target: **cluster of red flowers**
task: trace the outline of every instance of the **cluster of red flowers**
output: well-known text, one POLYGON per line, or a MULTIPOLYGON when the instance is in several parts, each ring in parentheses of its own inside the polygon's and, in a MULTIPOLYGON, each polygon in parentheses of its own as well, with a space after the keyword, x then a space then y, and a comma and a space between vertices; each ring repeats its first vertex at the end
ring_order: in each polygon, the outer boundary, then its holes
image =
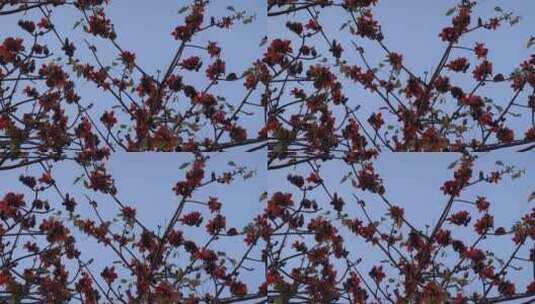
POLYGON ((193 162, 191 169, 186 173, 186 180, 177 182, 177 184, 173 187, 173 191, 178 195, 186 197, 190 197, 194 189, 200 185, 204 176, 204 160, 198 159, 193 162))
POLYGON ((17 194, 12 192, 8 192, 10 193, 5 194, 4 198, 0 201, 0 215, 2 215, 8 217, 12 217, 18 212, 21 207, 25 206, 24 198, 24 194, 17 194))
POLYGON ((180 221, 186 225, 191 226, 198 226, 202 223, 203 219, 200 212, 194 211, 192 212, 187 214, 182 217, 180 221))
POLYGON ((290 193, 277 192, 272 195, 271 199, 267 201, 266 213, 269 217, 273 219, 282 216, 287 208, 293 205, 292 194, 290 193))
POLYGON ((377 4, 377 0, 344 0, 344 6, 349 9, 354 9, 362 7, 366 7, 377 4))
POLYGON ((382 186, 382 181, 379 176, 375 171, 374 167, 370 164, 365 165, 358 173, 357 178, 357 182, 353 181, 353 185, 356 187, 366 191, 367 190, 376 193, 383 194, 385 191, 383 184, 382 186))
POLYGON ((0 47, 0 64, 4 65, 5 64, 14 61, 18 53, 24 51, 23 40, 19 38, 8 37, 4 41, 0 47))
POLYGON ((291 45, 291 40, 274 39, 271 44, 267 49, 267 51, 264 55, 263 62, 264 62, 271 66, 278 64, 283 66, 285 56, 293 51, 291 45))
POLYGON ((185 18, 185 24, 176 27, 172 33, 173 37, 177 40, 182 40, 183 42, 190 41, 193 35, 199 30, 204 18, 204 6, 205 2, 201 1, 193 5, 191 9, 191 13, 185 18))
POLYGON ((223 74, 225 74, 225 62, 219 59, 216 60, 216 61, 207 67, 206 71, 206 75, 208 79, 214 80, 219 76, 223 74))
POLYGON ((99 166, 90 172, 89 178, 89 182, 85 182, 86 187, 91 189, 95 191, 100 191, 106 193, 113 193, 117 192, 113 184, 113 180, 110 174, 107 174, 106 168, 102 166, 99 166))
POLYGON ((209 41, 208 43, 207 50, 211 57, 219 57, 221 52, 221 48, 217 46, 217 43, 215 42, 209 41))
POLYGON ((485 60, 475 68, 473 72, 473 76, 476 80, 480 81, 487 77, 487 76, 492 75, 492 63, 486 60, 485 60))
POLYGON ((200 57, 196 56, 191 56, 191 57, 184 59, 180 64, 181 67, 187 70, 194 71, 192 70, 198 71, 202 65, 202 61, 201 61, 200 57))
POLYGON ((380 27, 377 21, 373 19, 373 16, 370 10, 365 10, 357 19, 357 30, 356 34, 362 37, 368 38, 374 40, 382 40, 383 36, 382 35, 380 27))
POLYGON ((452 20, 452 26, 444 28, 440 34, 441 40, 451 43, 456 43, 463 32, 466 31, 470 23, 471 18, 472 2, 463 2, 458 8, 458 13, 452 20))
POLYGON ((473 161, 471 158, 467 157, 462 159, 462 161, 458 169, 454 173, 454 179, 445 182, 441 189, 444 193, 453 196, 459 196, 461 190, 465 187, 472 175, 472 171, 473 161))
POLYGON ((115 39, 116 35, 113 31, 110 19, 106 18, 106 16, 103 10, 99 10, 94 14, 89 17, 89 27, 86 27, 86 30, 93 35, 98 36, 105 38, 115 39))
POLYGON ((402 55, 397 53, 392 52, 388 54, 388 61, 392 66, 393 69, 398 72, 401 70, 402 66, 402 61, 403 57, 402 55))
POLYGON ((464 73, 468 69, 470 65, 467 58, 463 57, 459 57, 461 58, 458 58, 449 62, 446 66, 449 69, 458 72, 462 71, 464 73))
POLYGON ((217 214, 214 218, 209 220, 206 226, 207 232, 211 235, 215 235, 226 228, 226 219, 223 215, 217 214))

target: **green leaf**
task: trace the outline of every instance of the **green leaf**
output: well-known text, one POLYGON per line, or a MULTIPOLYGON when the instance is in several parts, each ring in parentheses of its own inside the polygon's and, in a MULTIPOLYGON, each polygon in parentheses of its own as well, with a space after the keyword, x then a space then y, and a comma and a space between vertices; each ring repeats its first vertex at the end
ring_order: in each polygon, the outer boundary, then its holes
POLYGON ((532 202, 530 201, 535 200, 535 191, 533 191, 528 198, 528 202, 532 202))
POLYGON ((267 42, 268 41, 268 37, 266 35, 261 41, 259 45, 260 47, 264 46, 267 42))
POLYGON ((516 24, 520 21, 520 16, 516 16, 512 18, 509 22, 511 26, 515 25, 516 24))
POLYGON ((242 23, 244 24, 248 24, 252 22, 254 19, 254 17, 253 16, 249 16, 249 17, 243 19, 242 23))
POLYGON ((447 10, 449 11, 446 12, 446 16, 450 16, 451 15, 456 11, 456 7, 453 7, 447 10))
POLYGON ((267 198, 268 194, 267 192, 263 192, 260 196, 259 199, 259 201, 263 201, 267 198))
POLYGON ((178 14, 182 14, 187 11, 189 7, 188 6, 184 6, 182 7, 178 10, 178 14))
POLYGON ((83 179, 83 175, 79 176, 74 180, 73 185, 77 184, 78 183, 83 179))
POLYGON ((191 162, 186 162, 182 164, 181 164, 179 168, 179 169, 183 169, 187 167, 190 163, 191 162))
POLYGON ((511 175, 512 180, 514 180, 518 178, 522 177, 522 176, 525 172, 522 170, 520 170, 516 172, 511 175))
POLYGON ((535 45, 535 37, 531 36, 526 45, 526 48, 530 48, 531 46, 535 45))
POLYGON ((83 20, 78 20, 80 21, 77 21, 74 25, 72 29, 74 30, 75 29, 81 24, 83 23, 83 20))

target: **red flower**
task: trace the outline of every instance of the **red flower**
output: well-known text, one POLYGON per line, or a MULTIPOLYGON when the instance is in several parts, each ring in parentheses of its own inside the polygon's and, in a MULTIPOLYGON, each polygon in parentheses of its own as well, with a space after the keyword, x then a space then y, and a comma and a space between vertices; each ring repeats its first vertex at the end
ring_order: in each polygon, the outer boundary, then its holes
POLYGON ((0 130, 3 130, 8 128, 11 124, 10 118, 6 115, 2 115, 4 116, 0 116, 0 130))
POLYGON ((500 27, 500 24, 499 19, 495 18, 491 18, 488 24, 486 24, 486 27, 489 29, 496 30, 499 25, 500 27))
POLYGON ((101 121, 106 127, 106 128, 110 129, 117 123, 117 119, 115 118, 114 113, 113 111, 105 111, 101 117, 101 121))
POLYGON ((217 102, 215 97, 211 94, 203 92, 202 92, 198 94, 193 98, 193 102, 201 104, 206 107, 208 108, 216 104, 217 102))
POLYGON ((195 211, 193 212, 192 212, 183 216, 180 221, 186 225, 191 226, 197 226, 197 227, 202 223, 203 219, 200 213, 195 211))
POLYGON ((381 266, 374 266, 370 272, 369 274, 376 283, 379 284, 386 276, 384 272, 383 271, 383 267, 381 266))
POLYGON ((449 245, 452 240, 451 237, 451 232, 448 230, 441 229, 439 230, 438 230, 435 236, 436 239, 438 244, 445 246, 449 245))
POLYGON ((514 134, 513 130, 506 127, 503 127, 499 129, 496 135, 496 136, 500 141, 505 143, 512 142, 514 139, 514 134))
POLYGON ((4 61, 8 62, 13 61, 18 53, 24 50, 24 46, 22 45, 23 41, 22 39, 18 38, 9 37, 4 40, 4 41, 2 45, 0 45, 0 62, 4 61))
POLYGON ((382 180, 380 179, 378 174, 375 174, 374 168, 370 165, 369 165, 364 168, 358 172, 357 182, 353 181, 353 185, 363 190, 368 190, 374 193, 384 194, 384 188, 382 184, 382 180))
POLYGON ((459 58, 458 58, 449 62, 446 66, 449 70, 452 70, 458 72, 462 71, 464 73, 469 68, 469 64, 467 58, 461 57, 459 58))
POLYGON ((289 193, 275 192, 272 197, 267 203, 268 207, 267 206, 266 212, 268 216, 273 218, 282 215, 285 209, 288 207, 293 205, 292 195, 293 194, 289 193))
POLYGON ((117 278, 118 277, 115 271, 115 267, 113 266, 111 267, 105 267, 103 271, 102 270, 101 275, 108 284, 112 284, 117 278))
POLYGON ((382 38, 380 32, 380 28, 377 21, 373 20, 373 17, 370 11, 364 11, 361 16, 357 17, 357 35, 374 40, 377 39, 382 38))
POLYGON ((197 56, 193 56, 183 60, 179 65, 183 68, 190 71, 194 71, 192 70, 198 71, 202 65, 202 63, 199 57, 197 56))
POLYGON ((305 25, 305 29, 306 28, 313 31, 318 31, 322 28, 321 27, 318 22, 314 19, 309 19, 308 23, 305 25))
POLYGON ((306 179, 307 182, 317 184, 321 182, 321 178, 319 176, 316 172, 311 172, 309 176, 306 179))
POLYGON ((392 65, 393 69, 399 72, 401 70, 402 66, 402 55, 397 53, 392 52, 388 54, 388 62, 392 65))
POLYGON ((232 141, 237 142, 242 142, 246 140, 247 138, 247 133, 246 129, 236 125, 231 126, 230 135, 232 141))
POLYGON ((397 206, 392 206, 391 208, 390 206, 389 212, 390 216, 394 222, 394 223, 397 227, 401 227, 403 220, 404 213, 404 209, 397 206))
POLYGON ((120 53, 120 58, 123 63, 127 68, 128 70, 132 70, 134 66, 135 60, 136 57, 134 53, 128 51, 124 51, 120 53))
POLYGON ((43 221, 39 227, 40 230, 46 233, 47 237, 47 241, 51 243, 62 242, 66 240, 69 234, 69 230, 59 221, 53 218, 43 220, 43 221))
POLYGON ((222 205, 218 200, 218 198, 209 196, 208 205, 211 212, 215 212, 219 211, 222 205))
POLYGON ((369 117, 368 122, 372 125, 375 130, 379 130, 384 123, 384 121, 382 117, 382 113, 380 112, 376 113, 374 113, 369 117))
POLYGON ((52 184, 54 181, 49 173, 43 173, 41 177, 37 180, 41 183, 48 184, 52 184))
POLYGON ((8 269, 1 271, 0 274, 0 286, 7 285, 7 284, 11 279, 11 275, 8 269))
POLYGON ((176 40, 189 41, 193 35, 194 31, 193 27, 181 25, 179 26, 177 26, 172 33, 173 36, 176 40))
POLYGON ((179 300, 180 296, 179 292, 172 286, 165 282, 161 282, 156 286, 155 291, 155 296, 157 301, 155 302, 160 303, 175 303, 179 300))
POLYGON ((218 57, 220 54, 221 50, 222 49, 218 47, 216 42, 209 41, 208 43, 207 50, 211 57, 218 57))
POLYGON ((226 225, 226 218, 219 214, 212 219, 207 223, 206 228, 209 234, 214 235, 218 234, 221 230, 225 229, 226 225))
POLYGON ((462 225, 467 226, 471 219, 471 218, 468 212, 463 210, 451 215, 448 219, 452 224, 458 225, 462 225))
POLYGON ((445 26, 439 35, 441 37, 442 41, 453 43, 455 43, 457 42, 460 35, 459 34, 453 27, 446 27, 445 26))
POLYGON ((263 62, 264 62, 270 65, 281 64, 286 54, 292 53, 291 40, 274 39, 268 48, 266 53, 264 55, 263 62))
POLYGON ((482 250, 481 250, 477 248, 471 248, 473 247, 466 249, 463 254, 464 254, 464 256, 475 262, 480 262, 484 260, 485 256, 485 255, 482 250))
POLYGON ((344 0, 344 4, 343 4, 345 8, 354 9, 358 8, 359 7, 366 7, 372 5, 376 5, 377 1, 378 0, 344 0))
POLYGON ((98 167, 90 172, 89 183, 85 182, 85 186, 95 191, 100 191, 106 193, 111 193, 115 192, 113 185, 113 181, 110 174, 109 176, 104 167, 98 167))
POLYGON ((493 228, 494 224, 494 217, 488 214, 484 214, 480 219, 478 219, 474 225, 476 232, 480 235, 484 234, 488 229, 493 228))
POLYGON ((498 285, 498 289, 501 294, 505 296, 510 296, 514 295, 516 291, 515 289, 515 285, 509 281, 503 281, 498 285))
POLYGON ((484 79, 487 76, 492 74, 492 63, 486 60, 484 60, 481 64, 476 67, 473 72, 473 76, 476 80, 480 81, 484 79))
POLYGON ((9 216, 13 216, 19 208, 20 208, 26 205, 23 199, 25 195, 21 194, 16 194, 12 192, 8 192, 0 202, 0 214, 4 214, 9 216))
POLYGON ((208 66, 206 70, 206 75, 209 79, 214 80, 220 75, 225 73, 225 62, 219 59, 218 58, 215 62, 208 66))
POLYGON ((232 281, 232 283, 230 285, 230 291, 233 295, 238 296, 243 296, 247 294, 247 286, 243 283, 239 281, 232 281))
POLYGON ((474 49, 474 51, 478 59, 484 58, 486 57, 488 53, 488 49, 484 47, 484 44, 482 43, 476 43, 474 49))
POLYGON ((49 18, 43 17, 42 17, 40 21, 37 25, 38 27, 46 29, 50 29, 51 27, 51 25, 48 19, 49 18))
POLYGON ((479 197, 479 195, 476 201, 476 205, 479 211, 481 212, 488 211, 490 204, 486 199, 485 197, 479 197))
POLYGON ((115 33, 113 33, 111 25, 111 20, 107 19, 103 11, 98 11, 93 15, 89 17, 89 27, 86 27, 86 31, 96 36, 100 36, 104 38, 109 38, 113 39, 115 37, 115 33))
POLYGON ((527 292, 531 293, 535 293, 535 281, 531 281, 531 282, 527 287, 527 292))
MULTIPOLYGON (((528 129, 525 133, 525 139, 530 140, 535 140, 535 127, 532 127, 528 129)), ((1 130, 1 126, 0 128, 1 130)))

